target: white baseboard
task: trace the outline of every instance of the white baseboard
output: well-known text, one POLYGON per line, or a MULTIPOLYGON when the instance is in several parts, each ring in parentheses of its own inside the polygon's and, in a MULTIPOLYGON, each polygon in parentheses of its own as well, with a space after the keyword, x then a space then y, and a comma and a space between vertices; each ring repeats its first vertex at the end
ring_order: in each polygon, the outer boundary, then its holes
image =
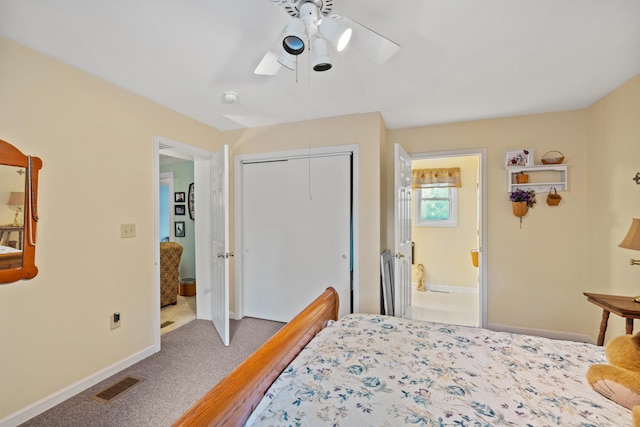
POLYGON ((596 344, 589 336, 581 334, 576 334, 558 331, 539 329, 523 328, 491 323, 487 325, 487 329, 504 332, 519 334, 540 336, 552 339, 589 343, 592 344, 596 344))
MULTIPOLYGON (((426 284, 425 286, 427 291, 439 292, 448 293, 471 293, 478 294, 479 292, 477 286, 473 287, 471 286, 469 287, 461 286, 445 285, 433 284, 426 284)), ((413 282, 412 285, 415 289, 418 285, 417 282, 413 282)))
POLYGON ((129 357, 71 385, 1 420, 0 421, 0 427, 15 427, 78 394, 140 361, 154 354, 155 350, 155 346, 151 346, 129 357))

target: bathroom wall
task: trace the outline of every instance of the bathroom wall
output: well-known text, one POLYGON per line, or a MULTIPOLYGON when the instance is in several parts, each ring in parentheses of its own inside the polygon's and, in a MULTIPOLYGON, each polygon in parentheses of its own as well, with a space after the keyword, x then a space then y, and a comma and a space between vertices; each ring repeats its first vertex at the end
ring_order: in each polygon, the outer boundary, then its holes
POLYGON ((425 282, 427 289, 435 287, 448 286, 471 288, 477 288, 477 268, 472 265, 470 251, 477 248, 477 174, 479 165, 477 156, 456 157, 413 160, 413 169, 461 167, 462 188, 458 188, 457 202, 458 206, 456 227, 415 226, 416 209, 414 196, 412 237, 414 244, 413 282, 417 282, 417 264, 423 264, 425 271, 425 282))

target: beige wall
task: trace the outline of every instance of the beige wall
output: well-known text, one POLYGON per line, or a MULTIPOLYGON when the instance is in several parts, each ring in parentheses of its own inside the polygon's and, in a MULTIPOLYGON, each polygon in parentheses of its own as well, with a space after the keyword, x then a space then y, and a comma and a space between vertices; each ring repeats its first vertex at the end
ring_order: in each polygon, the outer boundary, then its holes
MULTIPOLYGON (((587 180, 589 195, 586 208, 589 226, 588 241, 588 255, 583 264, 583 268, 588 268, 588 286, 584 287, 592 292, 609 293, 620 295, 640 295, 640 266, 629 266, 629 258, 640 259, 640 253, 618 247, 629 227, 632 218, 640 218, 640 187, 632 179, 640 170, 640 74, 604 98, 594 104, 587 110, 588 126, 588 171, 587 180)), ((624 321, 617 316, 612 315, 609 322, 609 337, 624 333, 624 321)), ((601 313, 595 305, 586 309, 594 317, 601 313)), ((596 324, 591 322, 589 327, 596 328, 596 324)))
MULTIPOLYGON (((237 131, 223 132, 224 143, 229 145, 232 159, 238 155, 284 151, 310 148, 358 144, 359 199, 357 200, 359 212, 359 262, 360 312, 379 313, 379 279, 380 233, 381 179, 380 175, 381 149, 381 132, 384 128, 380 113, 369 113, 302 122, 237 131)), ((231 241, 234 241, 235 226, 232 218, 230 231, 231 241)), ((232 310, 235 303, 235 295, 231 294, 232 310)), ((235 204, 232 193, 230 203, 231 208, 235 204)), ((233 209, 229 217, 234 218, 233 209)), ((232 273, 235 266, 231 264, 232 273)))
MULTIPOLYGON (((631 179, 639 170, 640 142, 640 76, 637 76, 586 110, 564 112, 389 131, 390 143, 401 143, 409 153, 417 153, 486 147, 488 155, 488 241, 485 255, 488 261, 488 320, 490 324, 583 334, 596 341, 601 310, 585 301, 582 291, 632 295, 640 294, 638 283, 640 272, 628 265, 628 258, 639 255, 617 247, 624 236, 632 218, 640 216, 640 188, 631 179), (569 165, 569 190, 561 193, 563 200, 558 207, 548 207, 545 202, 545 194, 538 194, 538 203, 524 219, 521 230, 509 206, 504 167, 504 151, 525 148, 534 148, 536 164, 547 150, 559 150, 566 156, 565 163, 569 165)), ((624 333, 624 323, 619 317, 611 316, 608 337, 624 333)))
POLYGON ((563 112, 389 131, 390 142, 402 144, 409 153, 419 153, 481 148, 487 148, 487 197, 488 243, 484 253, 488 263, 487 304, 489 325, 507 325, 517 328, 562 331, 593 336, 598 327, 594 319, 586 315, 586 303, 582 294, 586 287, 588 275, 584 263, 586 256, 587 209, 586 111, 563 112), (512 213, 507 190, 507 180, 504 164, 505 151, 524 148, 533 147, 538 164, 542 154, 550 150, 559 150, 563 152, 569 165, 569 192, 562 192, 563 200, 560 206, 551 208, 544 201, 545 194, 539 194, 539 204, 525 217, 521 229, 518 219, 512 213))
POLYGON ((470 250, 478 248, 477 228, 478 224, 476 179, 479 167, 478 156, 463 156, 457 157, 414 160, 412 165, 412 169, 461 167, 462 187, 457 189, 457 226, 451 227, 415 226, 415 220, 417 216, 415 202, 417 198, 413 198, 413 214, 412 239, 414 243, 414 257, 412 269, 413 282, 417 282, 417 266, 422 263, 425 273, 425 283, 428 289, 430 285, 477 288, 478 284, 477 279, 478 269, 472 265, 470 250))
POLYGON ((387 161, 387 154, 392 150, 392 146, 388 140, 388 132, 384 122, 381 118, 380 125, 381 138, 380 151, 380 204, 379 208, 380 212, 380 252, 390 247, 387 238, 387 225, 390 219, 389 216, 393 217, 393 206, 391 203, 391 211, 389 211, 391 195, 393 194, 393 181, 389 178, 393 176, 389 174, 388 166, 390 166, 387 161))
POLYGON ((40 400, 152 346, 158 326, 154 321, 154 277, 153 134, 160 135, 205 149, 215 149, 220 138, 218 131, 54 60, 0 38, 0 138, 10 142, 24 153, 40 157, 44 164, 40 174, 38 242, 35 259, 40 273, 32 280, 0 285, 0 379, 0 420, 40 400), (136 238, 120 239, 120 223, 136 223, 136 238), (121 328, 110 331, 109 315, 119 310, 123 319, 121 328))

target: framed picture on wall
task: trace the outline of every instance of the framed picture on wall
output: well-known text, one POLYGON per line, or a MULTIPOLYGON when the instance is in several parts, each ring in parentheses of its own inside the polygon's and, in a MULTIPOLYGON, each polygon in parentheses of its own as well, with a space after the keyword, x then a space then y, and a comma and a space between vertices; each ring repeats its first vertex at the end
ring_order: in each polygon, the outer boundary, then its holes
POLYGON ((185 205, 175 205, 174 208, 175 215, 185 215, 185 210, 186 212, 185 205))
POLYGON ((174 202, 180 203, 184 203, 185 201, 185 192, 175 192, 174 195, 174 202))
POLYGON ((508 168, 516 167, 533 166, 534 164, 534 156, 533 149, 522 149, 524 150, 507 151, 505 154, 505 166, 508 168))
POLYGON ((191 220, 195 220, 195 216, 194 195, 194 183, 189 184, 188 197, 188 202, 187 200, 188 205, 189 215, 191 220))
POLYGON ((183 221, 176 221, 175 224, 175 237, 185 237, 185 222, 183 221))

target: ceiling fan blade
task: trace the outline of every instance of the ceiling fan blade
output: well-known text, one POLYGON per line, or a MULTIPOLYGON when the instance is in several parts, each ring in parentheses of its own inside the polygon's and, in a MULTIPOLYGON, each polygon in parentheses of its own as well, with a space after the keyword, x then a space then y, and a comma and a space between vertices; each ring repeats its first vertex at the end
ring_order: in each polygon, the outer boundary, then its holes
POLYGON ((336 19, 341 20, 343 24, 352 28, 353 33, 347 49, 352 48, 359 51, 373 61, 380 65, 385 63, 400 50, 400 45, 363 25, 353 20, 343 16, 335 15, 336 19))
POLYGON ((275 75, 280 71, 281 65, 278 61, 278 54, 270 49, 264 56, 254 71, 255 74, 260 75, 275 75))
POLYGON ((259 75, 276 75, 279 71, 282 65, 279 61, 282 50, 282 41, 287 27, 284 27, 277 38, 274 41, 254 71, 254 74, 259 75))

